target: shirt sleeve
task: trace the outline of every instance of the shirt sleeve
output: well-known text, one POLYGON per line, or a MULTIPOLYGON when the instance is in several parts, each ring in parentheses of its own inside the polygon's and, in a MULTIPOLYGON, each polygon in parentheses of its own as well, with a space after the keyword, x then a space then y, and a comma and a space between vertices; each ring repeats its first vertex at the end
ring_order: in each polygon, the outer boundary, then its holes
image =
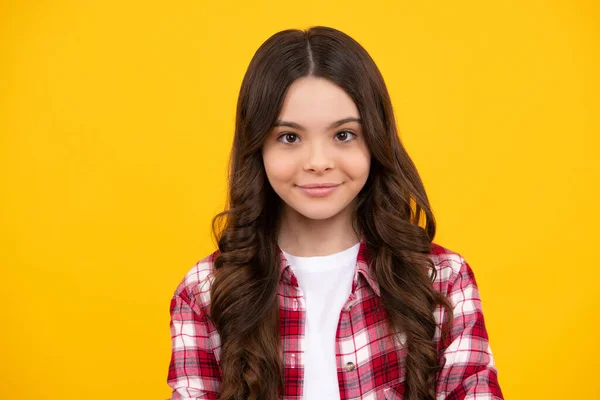
POLYGON ((448 346, 442 349, 441 360, 442 368, 438 377, 437 386, 437 400, 494 400, 503 399, 503 395, 498 382, 498 372, 495 366, 493 355, 489 344, 479 292, 473 271, 464 258, 460 257, 461 263, 460 270, 449 283, 448 290, 448 296, 453 306, 454 318, 450 337, 447 342, 448 346))
POLYGON ((220 388, 221 373, 213 351, 208 320, 204 315, 200 315, 193 307, 194 299, 184 291, 173 296, 170 305, 170 327, 172 343, 172 350, 167 382, 172 389, 172 394, 170 400, 184 400, 217 399, 220 388))

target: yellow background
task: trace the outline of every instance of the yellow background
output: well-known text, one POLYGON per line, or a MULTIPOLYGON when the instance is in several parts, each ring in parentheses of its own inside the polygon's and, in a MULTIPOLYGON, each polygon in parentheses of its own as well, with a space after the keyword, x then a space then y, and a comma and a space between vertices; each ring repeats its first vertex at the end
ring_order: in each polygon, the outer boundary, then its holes
POLYGON ((196 261, 214 249, 208 224, 224 203, 226 165, 232 140, 236 96, 248 62, 260 44, 277 30, 323 24, 343 30, 359 41, 376 60, 390 90, 402 138, 423 177, 439 225, 435 241, 462 254, 474 269, 480 288, 491 345, 507 399, 599 399, 597 387, 599 280, 597 246, 599 161, 599 13, 594 1, 390 1, 386 3, 356 1, 248 2, 61 1, 43 2, 4 0, 0 6, 0 184, 2 342, 0 397, 4 399, 165 399, 171 394, 166 382, 170 350, 168 307, 173 290, 196 261))

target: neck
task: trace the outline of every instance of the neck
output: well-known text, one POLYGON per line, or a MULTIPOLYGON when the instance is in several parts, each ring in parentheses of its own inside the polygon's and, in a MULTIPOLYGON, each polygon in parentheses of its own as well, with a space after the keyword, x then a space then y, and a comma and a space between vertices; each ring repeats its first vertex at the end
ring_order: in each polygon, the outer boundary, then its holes
POLYGON ((293 255, 305 257, 329 255, 349 248, 359 242, 360 238, 352 227, 352 207, 347 207, 338 214, 327 219, 316 220, 305 217, 284 204, 278 236, 278 243, 281 249, 293 255))

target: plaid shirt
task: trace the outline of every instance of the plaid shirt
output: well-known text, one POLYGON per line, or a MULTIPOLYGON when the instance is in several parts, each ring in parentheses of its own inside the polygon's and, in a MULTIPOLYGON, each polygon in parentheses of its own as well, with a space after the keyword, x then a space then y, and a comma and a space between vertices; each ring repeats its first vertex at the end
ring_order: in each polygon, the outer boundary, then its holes
MULTIPOLYGON (((405 380, 406 337, 402 335, 390 336, 385 326, 385 313, 380 312, 381 303, 379 287, 369 267, 369 252, 365 242, 361 240, 351 293, 340 314, 336 337, 337 373, 341 399, 367 399, 372 400, 403 399, 405 380)), ((431 258, 438 274, 433 284, 435 289, 448 296, 453 306, 454 316, 451 337, 443 343, 440 339, 442 322, 445 314, 443 307, 438 305, 434 313, 437 323, 435 338, 442 367, 436 386, 436 400, 452 400, 463 399, 492 400, 503 399, 485 325, 481 301, 473 271, 461 255, 432 242, 431 258)), ((208 316, 210 305, 209 291, 212 280, 213 261, 218 254, 218 250, 196 263, 177 287, 170 303, 172 350, 167 382, 172 389, 172 400, 217 399, 221 384, 220 355, 220 336, 208 316)), ((285 388, 280 398, 286 400, 301 400, 303 391, 303 356, 305 317, 305 301, 294 274, 280 248, 281 262, 281 276, 278 294, 280 305, 280 332, 283 344, 284 372, 285 388)))

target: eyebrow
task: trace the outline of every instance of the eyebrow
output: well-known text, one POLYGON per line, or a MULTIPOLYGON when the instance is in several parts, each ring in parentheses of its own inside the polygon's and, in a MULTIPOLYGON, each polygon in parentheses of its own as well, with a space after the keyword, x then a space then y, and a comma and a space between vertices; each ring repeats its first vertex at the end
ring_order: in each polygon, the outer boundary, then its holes
MULTIPOLYGON (((334 122, 327 127, 328 130, 339 126, 345 123, 352 122, 356 122, 360 124, 362 119, 354 117, 348 117, 334 122)), ((306 130, 306 128, 294 122, 278 120, 274 125, 275 127, 280 126, 285 126, 301 130, 306 130)))

